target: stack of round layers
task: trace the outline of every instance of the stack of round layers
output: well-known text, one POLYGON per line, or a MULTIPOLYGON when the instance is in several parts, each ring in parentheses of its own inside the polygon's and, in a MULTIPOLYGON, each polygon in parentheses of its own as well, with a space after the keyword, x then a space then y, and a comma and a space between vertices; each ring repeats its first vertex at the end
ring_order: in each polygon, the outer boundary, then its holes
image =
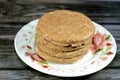
POLYGON ((36 34, 36 41, 37 51, 38 55, 48 61, 58 63, 73 63, 82 58, 88 51, 91 45, 92 41, 92 39, 95 29, 90 19, 81 13, 76 12, 67 10, 58 10, 56 11, 50 12, 46 14, 40 18, 38 24, 37 23, 36 34))

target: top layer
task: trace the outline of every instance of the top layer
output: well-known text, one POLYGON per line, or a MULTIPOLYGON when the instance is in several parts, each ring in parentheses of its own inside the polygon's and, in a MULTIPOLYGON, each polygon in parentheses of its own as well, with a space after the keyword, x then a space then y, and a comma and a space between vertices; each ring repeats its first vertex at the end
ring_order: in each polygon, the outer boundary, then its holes
POLYGON ((70 42, 74 42, 83 40, 90 37, 90 36, 94 34, 95 29, 93 25, 91 20, 88 17, 81 13, 67 10, 59 10, 51 12, 50 12, 41 17, 38 23, 37 28, 37 32, 39 32, 39 31, 43 33, 44 36, 52 40, 57 41, 70 42))

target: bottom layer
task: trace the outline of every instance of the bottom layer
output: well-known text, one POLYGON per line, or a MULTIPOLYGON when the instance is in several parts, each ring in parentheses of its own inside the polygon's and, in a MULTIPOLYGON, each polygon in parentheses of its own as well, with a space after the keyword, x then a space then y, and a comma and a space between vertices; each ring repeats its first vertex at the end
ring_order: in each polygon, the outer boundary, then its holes
POLYGON ((70 64, 75 62, 82 58, 83 58, 83 57, 87 52, 87 51, 78 56, 72 58, 62 59, 64 58, 59 58, 51 56, 39 49, 40 50, 37 50, 38 55, 47 61, 55 63, 66 64, 70 64))

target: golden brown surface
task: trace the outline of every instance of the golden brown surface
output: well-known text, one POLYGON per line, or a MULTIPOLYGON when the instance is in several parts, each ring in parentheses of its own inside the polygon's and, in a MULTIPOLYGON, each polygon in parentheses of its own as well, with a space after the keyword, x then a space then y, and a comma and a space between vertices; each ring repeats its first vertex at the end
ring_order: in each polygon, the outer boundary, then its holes
POLYGON ((87 51, 88 51, 88 50, 90 47, 90 45, 86 46, 83 48, 81 48, 77 50, 71 51, 67 51, 65 52, 61 51, 53 50, 49 48, 47 48, 47 45, 46 45, 41 44, 37 46, 38 48, 36 49, 39 49, 51 56, 61 58, 72 58, 76 56, 78 56, 87 51))
POLYGON ((52 50, 63 51, 71 51, 75 50, 80 49, 90 44, 92 39, 93 38, 89 39, 79 42, 79 44, 72 46, 74 45, 62 46, 54 44, 50 41, 47 40, 43 38, 39 35, 37 36, 36 34, 36 41, 38 45, 42 44, 43 45, 48 45, 45 47, 52 49, 52 50), (40 38, 37 38, 38 37, 40 38))
POLYGON ((45 60, 56 63, 67 64, 73 63, 80 59, 85 55, 87 51, 78 56, 71 58, 66 59, 60 58, 55 57, 51 56, 39 49, 40 50, 36 50, 38 51, 38 55, 45 59, 45 60))
POLYGON ((91 45, 92 41, 92 39, 95 29, 90 19, 81 13, 71 11, 67 10, 59 10, 51 12, 50 12, 46 14, 42 17, 39 20, 36 30, 36 40, 37 52, 39 55, 40 56, 46 60, 51 62, 67 64, 68 63, 73 63, 75 62, 84 56, 88 51, 91 45))
POLYGON ((42 32, 44 36, 50 39, 55 41, 70 42, 74 42, 86 39, 87 38, 94 33, 94 28, 92 23, 90 19, 81 13, 71 11, 67 10, 59 10, 51 12, 50 12, 46 14, 42 17, 40 19, 37 26, 37 30, 42 32))

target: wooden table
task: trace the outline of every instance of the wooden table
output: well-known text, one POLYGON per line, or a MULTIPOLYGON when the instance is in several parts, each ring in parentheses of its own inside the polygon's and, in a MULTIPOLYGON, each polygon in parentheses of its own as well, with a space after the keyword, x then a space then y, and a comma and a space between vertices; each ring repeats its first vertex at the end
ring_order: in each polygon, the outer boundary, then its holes
POLYGON ((97 2, 96 0, 91 1, 87 0, 83 1, 73 0, 68 1, 64 0, 59 0, 61 1, 55 0, 50 0, 52 1, 46 0, 47 1, 41 0, 32 1, 34 0, 0 0, 0 80, 64 80, 62 79, 71 80, 77 79, 84 80, 120 80, 120 1, 116 0, 108 0, 106 1, 102 0, 97 2), (98 72, 87 76, 72 78, 64 78, 52 76, 39 72, 33 69, 28 66, 22 61, 20 59, 17 55, 15 50, 14 47, 14 38, 18 30, 24 25, 30 21, 38 18, 44 14, 49 11, 57 10, 58 9, 66 9, 70 10, 79 11, 85 14, 91 18, 94 21, 100 24, 110 31, 112 33, 116 40, 117 44, 117 54, 112 63, 102 70, 98 72))

